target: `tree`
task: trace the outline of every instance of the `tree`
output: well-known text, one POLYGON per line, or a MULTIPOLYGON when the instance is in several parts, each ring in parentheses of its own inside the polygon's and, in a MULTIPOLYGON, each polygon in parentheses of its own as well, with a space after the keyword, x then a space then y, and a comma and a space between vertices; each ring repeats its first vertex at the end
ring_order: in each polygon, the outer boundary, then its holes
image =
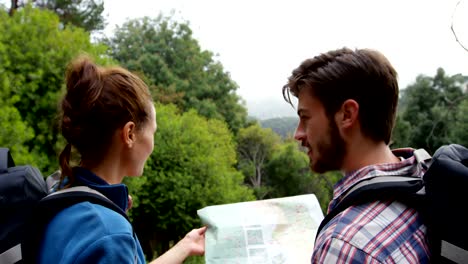
POLYGON ((32 2, 35 8, 36 7, 49 10, 54 12, 59 16, 60 20, 64 25, 69 24, 85 29, 87 31, 102 30, 105 26, 105 19, 102 15, 104 8, 104 4, 103 0, 35 0, 29 1, 11 0, 11 6, 10 4, 9 14, 13 15, 18 9, 23 7, 32 2))
MULTIPOLYGON (((468 147, 468 99, 465 99, 459 104, 457 112, 455 119, 459 121, 458 122, 454 122, 449 125, 450 136, 451 142, 460 144, 468 147)), ((467 93, 465 90, 465 97, 467 96, 466 93, 467 93)))
POLYGON ((161 253, 168 249, 171 243, 178 240, 193 228, 201 224, 197 216, 197 210, 210 205, 238 202, 255 199, 250 189, 243 185, 243 175, 235 169, 236 157, 235 145, 231 133, 224 122, 214 119, 205 119, 192 110, 181 114, 174 105, 157 105, 157 112, 158 129, 156 133, 154 152, 147 162, 144 174, 145 179, 139 190, 130 190, 138 199, 138 205, 132 209, 133 221, 146 255, 150 259, 155 251, 161 253))
POLYGON ((299 121, 297 117, 282 117, 280 118, 274 118, 263 120, 260 121, 262 127, 266 128, 270 128, 278 134, 284 139, 289 138, 287 137, 292 137, 294 134, 299 121))
POLYGON ((105 26, 105 19, 102 14, 104 10, 104 0, 36 0, 36 5, 41 8, 47 9, 56 12, 63 24, 71 24, 75 26, 83 28, 87 31, 102 30, 105 26))
POLYGON ((271 192, 267 194, 266 198, 275 198, 306 194, 315 194, 319 202, 324 213, 326 213, 329 203, 333 196, 333 187, 342 177, 341 172, 328 172, 324 174, 313 173, 309 167, 309 160, 306 153, 300 149, 297 142, 290 139, 279 146, 268 163, 266 170, 268 176, 266 185, 270 188, 271 192))
POLYGON ((271 188, 271 192, 266 196, 269 198, 284 197, 308 193, 309 189, 308 186, 311 176, 309 165, 309 161, 307 155, 299 149, 298 143, 290 140, 279 146, 273 154, 266 167, 266 172, 268 176, 267 183, 271 188))
POLYGON ((32 129, 22 120, 20 115, 17 109, 12 106, 0 105, 0 124, 4 124, 0 126, 0 146, 9 148, 16 164, 29 164, 34 162, 34 157, 30 154, 29 154, 27 149, 24 145, 25 142, 32 139, 34 137, 34 133, 32 129))
POLYGON ((14 14, 14 12, 18 9, 19 5, 19 0, 11 0, 11 5, 9 10, 9 14, 10 16, 14 14))
POLYGON ((0 11, 0 36, 1 42, 0 49, 0 56, 2 60, 0 64, 0 98, 17 98, 13 100, 8 100, 5 104, 18 110, 21 118, 15 120, 20 120, 33 129, 34 138, 24 137, 27 151, 35 155, 34 165, 38 166, 44 173, 50 173, 58 169, 57 156, 62 146, 59 140, 59 133, 57 123, 58 102, 63 91, 65 68, 69 61, 84 51, 97 58, 97 63, 109 63, 110 59, 104 57, 106 47, 102 45, 95 45, 90 42, 89 34, 82 29, 74 27, 61 27, 58 17, 50 11, 46 11, 26 6, 16 12, 10 18, 5 11, 0 11))
MULTIPOLYGON (((463 139, 463 132, 454 133, 462 124, 463 116, 458 115, 459 109, 463 110, 464 102, 468 99, 465 87, 468 78, 459 74, 451 76, 447 76, 442 68, 439 68, 434 77, 422 76, 418 76, 415 83, 407 87, 403 92, 401 100, 401 119, 397 126, 396 131, 408 130, 408 124, 410 125, 408 143, 411 147, 418 148, 425 148, 429 153, 433 153, 436 149, 445 144, 454 143, 463 139), (453 137, 457 134, 457 138, 453 137), (405 126, 402 129, 401 125, 405 126)), ((465 130, 465 137, 468 136, 465 130)))
POLYGON ((392 139, 389 145, 393 148, 401 148, 411 146, 410 140, 411 136, 411 128, 412 130, 411 124, 407 121, 403 120, 402 116, 401 114, 397 114, 395 125, 395 126, 392 132, 392 139))
MULTIPOLYGON (((8 48, 4 45, 5 35, 1 34, 0 37, 0 125, 0 146, 9 148, 14 158, 16 164, 24 164, 32 162, 33 158, 28 152, 25 146, 25 142, 32 139, 34 136, 34 132, 22 118, 18 110, 13 105, 21 99, 17 96, 12 95, 12 88, 16 86, 16 79, 12 78, 13 74, 4 69, 10 65, 8 53, 8 48)), ((0 20, 8 19, 6 13, 0 11, 0 20)))
POLYGON ((146 18, 131 20, 116 29, 115 35, 107 41, 111 49, 109 50, 112 57, 131 70, 141 72, 152 87, 155 100, 164 103, 170 102, 175 104, 184 111, 194 109, 200 114, 208 118, 215 118, 226 121, 231 129, 235 132, 246 124, 247 112, 239 97, 236 93, 237 85, 224 70, 220 62, 214 60, 213 54, 208 51, 202 51, 197 41, 192 36, 192 31, 187 23, 178 23, 160 15, 156 19, 146 18))
POLYGON ((244 174, 248 183, 254 190, 258 199, 262 199, 271 191, 266 184, 265 170, 266 166, 280 142, 280 137, 270 129, 261 128, 258 123, 245 128, 240 129, 237 137, 239 162, 239 168, 244 174))

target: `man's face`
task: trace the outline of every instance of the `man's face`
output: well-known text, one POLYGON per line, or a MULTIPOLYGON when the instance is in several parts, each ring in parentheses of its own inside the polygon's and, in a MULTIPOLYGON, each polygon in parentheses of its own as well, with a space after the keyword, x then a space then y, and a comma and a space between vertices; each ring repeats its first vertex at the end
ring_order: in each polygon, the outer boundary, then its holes
POLYGON ((295 139, 301 141, 302 145, 308 149, 308 154, 310 161, 310 168, 314 171, 320 173, 328 171, 341 169, 346 150, 345 143, 338 130, 335 120, 330 120, 327 116, 322 103, 318 100, 305 88, 300 90, 298 97, 298 113, 300 120, 295 133, 295 139))

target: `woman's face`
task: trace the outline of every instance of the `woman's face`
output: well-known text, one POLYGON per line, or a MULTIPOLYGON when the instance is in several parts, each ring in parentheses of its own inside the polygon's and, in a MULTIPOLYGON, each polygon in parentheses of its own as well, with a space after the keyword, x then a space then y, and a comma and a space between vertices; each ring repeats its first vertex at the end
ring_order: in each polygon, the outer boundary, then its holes
POLYGON ((155 107, 152 103, 148 122, 147 120, 140 129, 136 131, 136 138, 134 147, 131 153, 128 176, 138 176, 142 175, 145 163, 148 158, 152 152, 154 148, 154 136, 156 132, 157 128, 155 107))

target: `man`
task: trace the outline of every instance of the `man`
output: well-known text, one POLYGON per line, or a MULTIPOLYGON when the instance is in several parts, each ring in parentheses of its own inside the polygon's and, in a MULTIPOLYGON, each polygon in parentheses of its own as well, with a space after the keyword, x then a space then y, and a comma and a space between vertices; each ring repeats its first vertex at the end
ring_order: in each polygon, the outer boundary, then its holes
MULTIPOLYGON (((291 104, 290 94, 298 98, 298 113, 300 120, 294 137, 308 150, 311 170, 320 173, 333 170, 341 170, 344 176, 334 187, 333 198, 329 205, 329 213, 342 198, 344 193, 354 184, 370 177, 387 175, 422 177, 423 171, 417 164, 412 149, 389 150, 389 144, 395 119, 398 97, 397 73, 387 59, 380 52, 364 49, 352 50, 344 48, 325 53, 305 61, 293 72, 283 90, 283 97, 291 104)), ((382 199, 382 200, 349 207, 331 220, 322 230, 317 238, 311 263, 427 263, 430 258, 426 227, 417 211, 395 200, 382 199)))

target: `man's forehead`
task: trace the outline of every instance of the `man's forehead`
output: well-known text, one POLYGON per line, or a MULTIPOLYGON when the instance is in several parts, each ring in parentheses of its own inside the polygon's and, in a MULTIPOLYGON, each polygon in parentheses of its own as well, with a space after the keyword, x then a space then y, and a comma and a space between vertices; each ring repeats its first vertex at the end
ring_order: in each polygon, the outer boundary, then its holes
POLYGON ((304 90, 299 92, 298 97, 297 112, 298 114, 305 113, 309 113, 312 111, 316 112, 317 111, 322 111, 323 109, 323 105, 320 100, 316 97, 309 91, 308 90, 304 90))
POLYGON ((299 115, 307 113, 311 110, 311 106, 310 101, 304 98, 300 98, 299 96, 298 100, 297 109, 297 114, 299 115))

